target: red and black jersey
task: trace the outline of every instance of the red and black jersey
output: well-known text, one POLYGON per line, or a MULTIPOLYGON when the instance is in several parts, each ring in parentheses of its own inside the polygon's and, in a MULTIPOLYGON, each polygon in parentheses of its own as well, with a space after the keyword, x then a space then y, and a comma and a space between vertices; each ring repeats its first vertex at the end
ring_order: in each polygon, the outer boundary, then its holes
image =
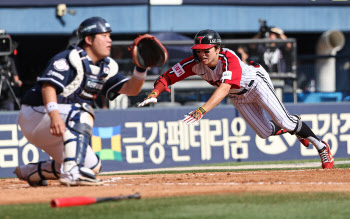
POLYGON ((255 71, 252 71, 250 67, 239 59, 239 57, 231 50, 224 48, 219 54, 219 60, 215 68, 213 70, 206 65, 196 62, 194 56, 189 57, 176 64, 162 75, 167 79, 168 86, 184 79, 190 76, 197 75, 199 76, 215 87, 217 87, 222 83, 226 83, 231 85, 231 89, 234 93, 236 91, 238 92, 244 88, 247 87, 250 81, 255 79, 256 75, 255 71))

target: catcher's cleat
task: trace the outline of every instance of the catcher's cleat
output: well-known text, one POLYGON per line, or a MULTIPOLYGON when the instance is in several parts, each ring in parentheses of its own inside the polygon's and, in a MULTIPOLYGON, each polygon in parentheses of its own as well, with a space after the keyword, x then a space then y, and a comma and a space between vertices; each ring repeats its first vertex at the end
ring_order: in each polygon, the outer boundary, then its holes
POLYGON ((82 176, 75 180, 70 179, 67 177, 60 178, 60 180, 59 180, 61 185, 72 186, 100 186, 104 184, 104 182, 102 180, 89 178, 89 177, 82 176))
POLYGON ((22 174, 20 166, 18 166, 15 170, 14 172, 18 178, 22 180, 27 181, 29 185, 34 187, 41 186, 46 186, 48 185, 48 181, 46 180, 41 180, 35 181, 31 180, 28 178, 24 178, 22 174))
POLYGON ((322 164, 322 168, 325 169, 332 169, 334 164, 334 160, 332 155, 328 144, 324 141, 322 141, 326 146, 322 149, 318 151, 321 159, 322 164))
POLYGON ((102 180, 96 179, 96 177, 93 171, 88 168, 75 166, 70 171, 63 174, 61 174, 60 181, 59 179, 61 185, 72 186, 100 186, 104 184, 102 180))

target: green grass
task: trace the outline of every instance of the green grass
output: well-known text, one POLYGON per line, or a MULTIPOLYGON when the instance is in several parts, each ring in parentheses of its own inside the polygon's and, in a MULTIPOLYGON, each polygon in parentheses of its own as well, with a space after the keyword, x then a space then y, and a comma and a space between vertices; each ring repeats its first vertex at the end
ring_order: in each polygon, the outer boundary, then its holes
MULTIPOLYGON (((209 195, 144 199, 136 200, 127 200, 116 202, 109 202, 90 205, 65 208, 51 208, 49 203, 41 204, 0 205, 0 219, 19 219, 26 218, 41 219, 39 218, 50 219, 61 218, 68 219, 73 218, 94 219, 101 218, 105 219, 114 218, 140 218, 144 219, 151 218, 238 218, 271 218, 275 219, 284 218, 296 218, 301 219, 310 218, 325 219, 342 218, 349 218, 350 212, 350 193, 338 192, 333 193, 289 193, 285 194, 257 193, 244 193, 224 195, 209 195)), ((311 162, 320 162, 318 160, 292 161, 253 162, 216 164, 216 166, 239 165, 252 165, 311 162)), ((350 164, 335 164, 334 168, 350 168, 350 164)), ((193 171, 169 171, 163 173, 184 173, 193 171)), ((194 172, 200 172, 221 171, 218 170, 197 170, 194 172)), ((147 173, 142 174, 158 174, 162 172, 147 173)), ((243 170, 220 170, 224 171, 241 171, 243 170)), ((350 159, 336 159, 336 161, 348 160, 350 159)))
POLYGON ((86 206, 81 206, 66 208, 52 208, 48 204, 31 204, 0 206, 0 218, 33 218, 37 219, 42 218, 47 218, 51 219, 58 218, 82 218, 86 219, 91 218, 101 218, 105 219, 112 218, 204 218, 272 218, 276 219, 283 218, 315 218, 319 219, 324 218, 330 219, 337 218, 349 218, 350 212, 350 193, 303 193, 281 194, 262 193, 258 194, 246 193, 241 194, 194 196, 183 197, 155 198, 102 203, 86 206))

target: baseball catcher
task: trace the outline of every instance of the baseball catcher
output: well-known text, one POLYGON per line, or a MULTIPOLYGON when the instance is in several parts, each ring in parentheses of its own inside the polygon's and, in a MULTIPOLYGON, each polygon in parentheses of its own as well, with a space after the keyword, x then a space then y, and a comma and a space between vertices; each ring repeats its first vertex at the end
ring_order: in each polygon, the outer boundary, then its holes
POLYGON ((115 99, 119 94, 125 94, 131 96, 137 95, 140 91, 146 77, 148 67, 159 65, 166 61, 167 53, 163 46, 154 38, 148 37, 157 44, 144 42, 142 38, 135 41, 135 57, 133 61, 137 64, 131 77, 127 78, 118 72, 118 65, 113 59, 109 58, 112 41, 110 35, 112 30, 110 24, 101 17, 91 17, 82 22, 77 30, 78 42, 70 48, 57 54, 51 59, 46 68, 39 77, 34 87, 28 91, 22 99, 18 122, 24 135, 30 143, 43 150, 54 159, 17 167, 14 172, 19 179, 27 181, 32 186, 46 186, 48 180, 58 179, 62 185, 73 186, 79 185, 96 186, 104 184, 96 176, 101 170, 101 160, 94 152, 90 145, 95 116, 92 104, 96 97, 101 94, 111 100, 115 99), (157 50, 144 51, 150 46, 157 50))

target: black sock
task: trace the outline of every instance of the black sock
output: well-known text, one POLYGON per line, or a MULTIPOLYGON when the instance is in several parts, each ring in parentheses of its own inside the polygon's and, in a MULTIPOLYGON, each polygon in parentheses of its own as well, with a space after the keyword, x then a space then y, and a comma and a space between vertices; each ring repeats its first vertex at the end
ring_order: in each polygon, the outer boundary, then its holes
POLYGON ((299 132, 296 133, 303 138, 313 137, 314 138, 318 140, 320 139, 317 137, 316 136, 310 128, 303 122, 302 121, 302 126, 299 132))

